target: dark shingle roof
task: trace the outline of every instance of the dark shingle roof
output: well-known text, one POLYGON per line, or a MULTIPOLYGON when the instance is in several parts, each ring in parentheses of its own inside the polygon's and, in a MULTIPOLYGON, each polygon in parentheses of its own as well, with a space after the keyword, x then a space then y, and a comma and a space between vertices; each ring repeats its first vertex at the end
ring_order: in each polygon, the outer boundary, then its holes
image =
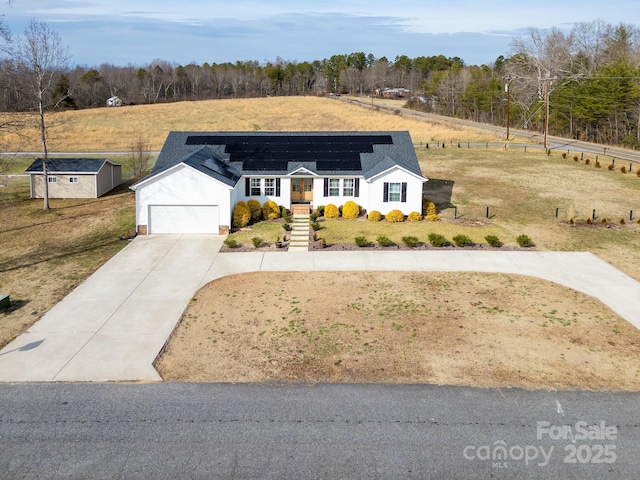
MULTIPOLYGON (((47 162, 48 173, 68 174, 72 173, 83 174, 98 173, 105 163, 109 162, 115 165, 120 165, 114 163, 107 159, 77 158, 50 158, 47 162)), ((36 159, 26 170, 27 173, 42 173, 43 169, 42 163, 42 159, 36 159)))
POLYGON ((319 175, 362 175, 368 178, 396 165, 402 167, 418 176, 422 175, 409 133, 405 131, 359 132, 174 132, 170 133, 157 160, 151 176, 183 162, 228 184, 234 185, 241 175, 287 175, 301 166, 319 175), (212 171, 202 164, 210 158, 217 165, 212 171))
POLYGON ((242 175, 234 166, 220 158, 210 147, 200 147, 199 149, 183 158, 182 162, 194 168, 199 171, 215 178, 222 182, 231 186, 235 185, 242 175))

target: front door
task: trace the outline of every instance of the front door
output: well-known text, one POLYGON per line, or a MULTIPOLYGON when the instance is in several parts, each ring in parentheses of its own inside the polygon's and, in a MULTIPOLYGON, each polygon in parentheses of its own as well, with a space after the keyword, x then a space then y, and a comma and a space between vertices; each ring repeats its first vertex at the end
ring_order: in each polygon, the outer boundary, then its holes
POLYGON ((313 198, 313 178, 291 178, 292 185, 291 200, 294 202, 311 202, 313 198))

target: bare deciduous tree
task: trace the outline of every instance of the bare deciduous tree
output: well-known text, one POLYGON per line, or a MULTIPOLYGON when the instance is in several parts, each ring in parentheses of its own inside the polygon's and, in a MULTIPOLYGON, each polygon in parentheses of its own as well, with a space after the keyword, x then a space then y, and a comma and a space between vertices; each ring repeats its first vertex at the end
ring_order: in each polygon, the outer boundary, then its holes
MULTIPOLYGON (((9 28, 7 24, 5 23, 3 19, 4 15, 0 15, 0 40, 4 41, 5 42, 9 42, 11 37, 11 33, 9 28)), ((7 4, 10 6, 13 0, 7 0, 7 4)))
POLYGON ((47 163, 49 158, 47 142, 49 128, 45 114, 48 109, 57 81, 62 73, 67 70, 70 56, 58 33, 49 27, 46 23, 35 20, 31 20, 25 30, 24 35, 15 41, 10 48, 11 58, 16 72, 25 82, 25 89, 33 107, 37 114, 37 125, 42 146, 43 159, 44 209, 49 210, 48 175, 47 163))
POLYGON ((151 170, 151 156, 149 153, 149 145, 148 141, 141 137, 138 137, 134 144, 129 147, 129 152, 125 162, 132 176, 135 180, 139 180, 148 174, 151 170))

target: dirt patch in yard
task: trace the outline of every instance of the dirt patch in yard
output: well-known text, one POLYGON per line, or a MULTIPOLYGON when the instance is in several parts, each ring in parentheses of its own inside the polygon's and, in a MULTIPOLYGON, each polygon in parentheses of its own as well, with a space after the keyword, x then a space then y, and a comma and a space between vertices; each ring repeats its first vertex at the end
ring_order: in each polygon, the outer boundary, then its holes
POLYGON ((610 389, 640 390, 640 331, 593 298, 550 282, 516 275, 469 273, 358 272, 348 273, 319 272, 289 273, 255 273, 226 277, 208 284, 195 296, 156 365, 164 379, 178 381, 245 382, 264 381, 425 383, 495 387, 610 389))

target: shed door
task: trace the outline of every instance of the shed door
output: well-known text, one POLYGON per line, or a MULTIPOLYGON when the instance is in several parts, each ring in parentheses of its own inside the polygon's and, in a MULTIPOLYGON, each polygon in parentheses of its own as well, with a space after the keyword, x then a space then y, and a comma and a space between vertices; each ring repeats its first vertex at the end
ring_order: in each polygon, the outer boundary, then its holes
POLYGON ((149 208, 149 233, 152 234, 219 234, 219 214, 217 205, 151 205, 149 208))

